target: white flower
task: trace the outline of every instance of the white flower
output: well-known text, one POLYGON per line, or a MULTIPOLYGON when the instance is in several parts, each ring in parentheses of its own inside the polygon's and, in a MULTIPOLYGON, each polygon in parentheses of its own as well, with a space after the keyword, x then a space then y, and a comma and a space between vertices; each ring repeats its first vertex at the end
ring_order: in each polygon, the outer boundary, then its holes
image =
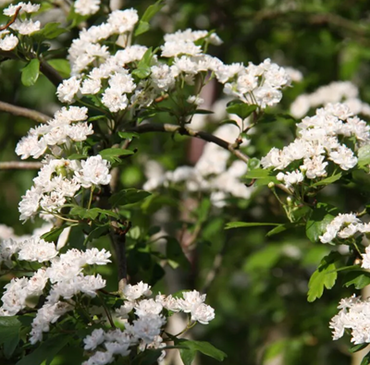
POLYGON ((194 311, 196 307, 197 307, 205 301, 206 296, 205 294, 201 295, 198 291, 194 290, 193 291, 183 292, 183 300, 182 298, 178 299, 178 304, 182 311, 186 313, 188 313, 194 311))
POLYGON ((147 296, 151 295, 150 287, 148 284, 144 283, 142 281, 135 285, 128 284, 124 287, 123 292, 123 294, 127 300, 132 301, 136 300, 142 296, 147 296))
POLYGON ((20 21, 18 19, 9 27, 12 29, 19 32, 22 35, 29 35, 40 30, 41 26, 40 21, 33 22, 32 20, 28 20, 20 21))
POLYGON ((171 69, 168 65, 164 64, 159 64, 151 67, 151 78, 154 84, 160 89, 167 90, 173 86, 175 82, 175 78, 172 73, 171 69))
POLYGON ((145 300, 140 300, 135 306, 135 314, 139 317, 141 317, 150 314, 154 314, 159 315, 161 312, 163 308, 162 304, 161 304, 157 302, 152 299, 143 299, 145 300))
POLYGON ((194 310, 191 311, 191 320, 196 321, 205 325, 209 323, 209 321, 213 320, 215 317, 214 309, 210 306, 203 303, 199 304, 201 305, 196 306, 194 310))
POLYGON ((343 336, 345 330, 350 330, 352 336, 351 341, 355 344, 370 343, 370 304, 369 299, 363 300, 356 298, 354 294, 351 298, 342 299, 338 307, 341 311, 331 319, 330 326, 333 330, 333 339, 336 340, 343 336))
POLYGON ((111 179, 109 172, 110 163, 107 161, 102 159, 100 155, 90 157, 85 161, 81 161, 82 170, 74 172, 77 180, 83 187, 88 188, 93 185, 108 185, 111 179))
POLYGON ((83 341, 85 344, 84 349, 87 350, 93 350, 99 345, 104 342, 104 338, 105 332, 102 330, 104 329, 95 329, 91 334, 91 335, 86 336, 83 341))
POLYGON ((68 103, 72 103, 74 100, 75 95, 76 95, 79 90, 80 84, 80 80, 74 76, 64 81, 59 85, 57 89, 57 94, 58 98, 61 102, 68 103))
POLYGON ((100 90, 102 86, 101 81, 100 79, 95 79, 89 78, 84 80, 82 86, 80 90, 82 94, 97 94, 100 90))
POLYGON ((344 225, 348 226, 352 224, 352 225, 356 225, 361 223, 361 221, 353 214, 340 214, 336 217, 326 226, 324 234, 321 236, 319 236, 319 238, 322 243, 326 243, 330 242, 335 238, 342 227, 344 225))
POLYGON ((363 260, 361 266, 362 268, 366 269, 370 269, 370 246, 367 246, 365 249, 365 254, 362 254, 362 258, 363 260))
POLYGON ((30 13, 36 12, 40 9, 40 4, 33 4, 30 2, 26 3, 22 2, 20 2, 14 5, 10 5, 6 8, 3 10, 3 14, 9 17, 13 17, 18 9, 21 5, 21 11, 20 9, 19 14, 30 13))
POLYGON ((75 9, 76 13, 83 15, 90 15, 94 14, 99 10, 100 4, 100 0, 76 0, 74 4, 75 9))
POLYGON ((42 192, 40 188, 31 187, 22 198, 22 199, 19 204, 20 220, 26 220, 34 216, 38 210, 39 206, 40 199, 42 198, 42 192))
POLYGON ((128 105, 128 99, 126 95, 127 94, 123 94, 118 90, 110 88, 107 88, 104 93, 102 99, 103 104, 112 112, 118 112, 118 111, 126 109, 128 105))
POLYGON ((84 253, 84 259, 87 265, 105 265, 111 262, 112 261, 108 258, 111 257, 111 253, 105 250, 106 249, 99 250, 96 248, 90 248, 92 249, 87 249, 84 253))
POLYGON ((119 10, 116 10, 109 14, 107 23, 112 27, 112 32, 121 34, 127 32, 131 32, 139 19, 136 9, 127 9, 123 11, 119 10))
POLYGON ((90 357, 88 361, 85 362, 81 365, 103 365, 111 363, 114 359, 113 356, 113 354, 109 352, 97 351, 95 354, 90 357))
POLYGON ((40 262, 49 261, 57 255, 58 253, 53 242, 46 242, 46 241, 37 237, 32 237, 31 239, 27 240, 23 243, 22 247, 18 254, 19 260, 27 261, 31 261, 31 262, 35 261, 40 262))
POLYGON ((4 51, 8 51, 12 50, 18 45, 19 41, 17 37, 12 34, 8 35, 1 39, 0 37, 0 49, 4 51))

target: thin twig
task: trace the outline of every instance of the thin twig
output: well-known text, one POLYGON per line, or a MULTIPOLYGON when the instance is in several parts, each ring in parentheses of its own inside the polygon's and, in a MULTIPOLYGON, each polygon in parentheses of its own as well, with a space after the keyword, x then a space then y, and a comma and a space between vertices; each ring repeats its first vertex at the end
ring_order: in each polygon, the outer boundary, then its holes
POLYGON ((38 162, 24 162, 14 161, 11 161, 7 162, 0 162, 0 170, 26 170, 39 169, 42 167, 42 163, 38 162))
POLYGON ((40 60, 40 70, 49 80, 51 82, 57 87, 63 80, 62 76, 49 64, 46 61, 40 60))
POLYGON ((39 123, 44 123, 53 118, 49 116, 35 110, 30 109, 14 105, 1 101, 0 102, 0 111, 4 111, 10 113, 14 115, 25 117, 33 120, 39 123))
POLYGON ((146 124, 142 124, 138 126, 134 127, 128 129, 128 131, 133 131, 138 133, 157 132, 166 132, 173 133, 177 132, 182 135, 185 135, 198 138, 206 141, 214 143, 223 148, 230 151, 232 153, 239 159, 247 163, 249 159, 249 157, 233 146, 233 144, 219 138, 209 133, 202 131, 198 131, 185 127, 169 124, 154 124, 148 123, 146 124))
POLYGON ((21 10, 22 6, 19 6, 16 10, 14 14, 12 19, 6 24, 5 25, 0 27, 0 31, 3 31, 7 29, 11 25, 14 23, 17 17, 20 10, 21 10))

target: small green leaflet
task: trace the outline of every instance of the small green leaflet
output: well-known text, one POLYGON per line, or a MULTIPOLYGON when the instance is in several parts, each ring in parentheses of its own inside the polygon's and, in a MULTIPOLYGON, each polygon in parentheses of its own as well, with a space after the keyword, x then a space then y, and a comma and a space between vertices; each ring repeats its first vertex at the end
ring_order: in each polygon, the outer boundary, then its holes
POLYGON ((243 103, 236 102, 231 105, 227 106, 226 111, 230 114, 235 114, 239 116, 240 118, 244 119, 248 117, 250 115, 256 110, 258 106, 256 105, 250 105, 243 103))
POLYGON ((103 159, 107 160, 112 163, 116 161, 119 161, 119 157, 121 156, 125 156, 134 154, 134 152, 130 150, 118 148, 108 148, 110 149, 105 149, 99 152, 103 159))
POLYGON ((226 224, 225 229, 230 229, 247 227, 262 226, 278 226, 281 224, 275 223, 266 223, 248 222, 230 222, 226 224))
POLYGON ((16 316, 11 317, 0 317, 0 345, 4 345, 4 354, 6 358, 10 358, 12 355, 18 344, 20 339, 21 323, 16 316))
POLYGON ((370 273, 366 271, 359 270, 355 270, 348 273, 345 278, 346 281, 344 285, 346 287, 350 287, 348 286, 354 285, 355 288, 359 290, 363 289, 366 286, 370 284, 370 273))
POLYGON ((358 166, 359 168, 363 168, 369 165, 370 163, 370 145, 365 145, 358 150, 358 166))
POLYGON ((321 297, 325 288, 330 289, 334 286, 337 278, 337 272, 335 262, 341 260, 341 255, 337 253, 333 252, 323 258, 318 268, 312 275, 309 281, 308 286, 308 296, 307 301, 312 302, 321 297))
POLYGON ((150 29, 150 25, 149 22, 154 15, 160 11, 165 4, 164 4, 163 0, 159 0, 154 4, 149 6, 141 18, 138 25, 135 30, 134 35, 137 36, 142 34, 146 32, 150 29))
POLYGON ((68 60, 64 59, 52 59, 51 61, 50 59, 47 63, 51 66, 64 78, 69 78, 71 73, 70 64, 68 60))
POLYGON ((134 188, 128 188, 130 189, 125 189, 120 191, 120 192, 114 194, 109 198, 109 202, 115 207, 117 206, 121 206, 129 204, 133 204, 145 199, 146 198, 152 194, 148 192, 143 190, 138 190, 134 188))
POLYGON ((34 58, 21 70, 22 74, 21 79, 23 85, 27 86, 31 86, 35 84, 39 76, 40 62, 38 59, 34 58))
POLYGON ((193 362, 197 352, 199 351, 205 355, 213 358, 219 361, 223 361, 227 356, 223 351, 219 350, 209 343, 204 341, 193 341, 182 339, 176 340, 176 345, 180 345, 187 348, 180 348, 180 355, 184 365, 191 365, 193 362))
POLYGON ((340 179, 342 176, 342 172, 335 174, 329 177, 317 182, 318 183, 313 184, 312 187, 320 186, 323 185, 327 185, 331 184, 336 181, 340 179))

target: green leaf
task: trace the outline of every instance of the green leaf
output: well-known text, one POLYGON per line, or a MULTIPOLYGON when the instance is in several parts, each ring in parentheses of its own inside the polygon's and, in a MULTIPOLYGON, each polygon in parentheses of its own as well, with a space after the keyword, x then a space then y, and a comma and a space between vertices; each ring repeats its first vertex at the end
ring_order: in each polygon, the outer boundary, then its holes
POLYGON ((342 177, 342 173, 340 172, 338 173, 333 175, 329 177, 315 183, 311 186, 314 187, 324 185, 328 185, 333 183, 338 180, 342 177))
MULTIPOLYGON (((219 350, 213 346, 213 345, 208 342, 204 341, 192 341, 183 339, 179 339, 175 343, 188 348, 190 352, 194 352, 195 353, 198 351, 202 353, 207 356, 211 357, 219 361, 223 361, 227 356, 223 351, 219 350)), ((186 358, 186 361, 191 361, 186 363, 184 364, 186 365, 190 365, 192 361, 191 358, 191 354, 187 354, 185 358, 186 358)), ((179 351, 181 352, 182 350, 186 351, 188 350, 183 349, 179 351)))
POLYGON ((368 343, 361 343, 363 344, 351 345, 352 346, 348 348, 350 349, 348 349, 350 353, 354 353, 359 351, 367 347, 368 345, 368 343))
POLYGON ((276 223, 267 223, 249 222, 230 222, 226 224, 225 229, 241 228, 245 227, 264 226, 280 226, 280 224, 276 223))
POLYGON ((308 220, 306 224, 306 234, 311 242, 319 242, 319 236, 323 235, 326 230, 326 226, 334 219, 334 215, 330 214, 330 212, 334 212, 335 208, 330 208, 325 204, 319 204, 313 211, 308 220))
POLYGON ((112 163, 117 162, 115 161, 120 161, 119 157, 124 156, 130 155, 134 154, 134 152, 130 150, 118 148, 108 148, 110 149, 105 149, 99 152, 103 159, 107 160, 112 163))
POLYGON ((370 273, 365 271, 356 270, 348 273, 345 278, 346 281, 344 285, 346 287, 350 287, 348 286, 354 285, 356 289, 360 290, 370 284, 370 273))
POLYGON ((193 362, 197 353, 197 351, 195 351, 188 349, 181 348, 179 352, 180 352, 180 356, 182 361, 183 361, 184 365, 191 365, 193 362))
POLYGON ((50 22, 45 24, 42 29, 32 34, 32 36, 39 40, 48 39, 53 39, 64 33, 68 31, 64 28, 60 28, 58 27, 62 24, 54 22, 50 22))
POLYGON ((149 23, 142 20, 140 20, 137 27, 136 28, 134 34, 136 36, 138 36, 142 34, 147 32, 150 28, 150 24, 149 23))
POLYGON ((151 72, 151 67, 150 69, 152 59, 154 54, 152 47, 150 47, 145 53, 142 58, 137 65, 136 69, 132 71, 132 74, 136 76, 141 79, 143 79, 149 76, 151 72))
MULTIPOLYGON (((366 354, 362 360, 360 365, 369 365, 370 363, 370 351, 367 355, 366 354)), ((367 343, 366 345, 368 345, 367 343)))
POLYGON ((243 103, 239 103, 240 102, 227 106, 226 111, 230 114, 235 114, 239 116, 240 118, 244 119, 246 118, 254 112, 258 107, 257 105, 250 105, 243 103))
POLYGON ((51 66, 64 78, 69 78, 71 73, 70 64, 68 60, 64 59, 53 59, 46 62, 51 66))
POLYGON ((15 364, 18 365, 40 365, 45 361, 50 362, 56 356, 58 352, 66 346, 72 338, 66 334, 62 334, 49 338, 41 344, 38 348, 28 355, 24 357, 15 364))
POLYGON ((180 266, 185 269, 189 269, 190 268, 190 264, 183 251, 180 244, 179 243, 175 238, 168 236, 167 237, 163 237, 165 238, 167 242, 166 247, 166 256, 169 261, 170 266, 175 269, 179 266, 180 266))
POLYGON ((4 345, 4 354, 7 359, 11 357, 18 344, 20 339, 21 323, 16 316, 11 317, 0 317, 0 344, 4 345))
POLYGON ((280 183, 279 182, 275 177, 276 176, 271 175, 271 171, 266 169, 258 168, 248 171, 247 171, 246 175, 243 176, 243 178, 250 179, 271 178, 271 181, 276 181, 276 183, 280 183))
POLYGON ((163 0, 159 0, 154 4, 149 6, 144 13, 140 20, 138 25, 135 30, 134 35, 137 36, 146 32, 150 29, 150 27, 149 22, 156 13, 158 13, 165 4, 164 4, 163 0))
POLYGON ((128 188, 130 189, 125 189, 120 191, 120 192, 114 194, 109 198, 109 202, 115 207, 129 204, 133 204, 145 199, 146 198, 152 194, 148 192, 143 190, 138 190, 134 188, 128 188))
POLYGON ((358 150, 358 167, 361 168, 362 168, 369 165, 370 163, 370 145, 365 145, 358 150))
POLYGON ((56 242, 58 239, 60 235, 66 227, 65 226, 61 226, 53 229, 50 231, 42 235, 41 238, 48 242, 56 242))
POLYGON ((121 131, 123 132, 118 132, 119 137, 123 139, 127 139, 140 138, 140 134, 135 132, 129 132, 121 131))
POLYGON ((40 62, 37 58, 35 58, 28 62, 28 64, 21 70, 22 74, 21 79, 23 85, 27 86, 31 86, 35 84, 39 76, 40 62))
POLYGON ((325 288, 330 290, 334 285, 337 278, 337 274, 335 262, 340 260, 340 254, 334 252, 323 258, 318 268, 312 275, 309 281, 308 286, 309 287, 308 294, 308 301, 312 302, 321 297, 325 288))
POLYGON ((278 226, 274 228, 268 232, 267 232, 266 236, 269 237, 280 233, 287 230, 289 228, 296 226, 295 224, 289 223, 285 223, 287 224, 282 224, 276 225, 278 226))

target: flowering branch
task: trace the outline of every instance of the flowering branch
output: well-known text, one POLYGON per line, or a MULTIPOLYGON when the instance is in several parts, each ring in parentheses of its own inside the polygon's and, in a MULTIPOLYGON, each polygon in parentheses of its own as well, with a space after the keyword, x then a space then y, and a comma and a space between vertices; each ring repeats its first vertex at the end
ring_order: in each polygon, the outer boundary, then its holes
POLYGON ((211 134, 203 131, 198 131, 185 127, 169 124, 153 124, 147 123, 129 129, 129 131, 133 131, 138 133, 157 132, 164 132, 175 133, 177 132, 182 135, 185 135, 201 139, 210 142, 214 143, 223 148, 230 151, 232 153, 239 159, 247 163, 250 158, 237 149, 234 145, 211 134))
POLYGON ((0 110, 3 111, 10 113, 14 115, 25 117, 33 120, 39 123, 44 123, 51 119, 51 117, 38 111, 13 105, 2 101, 0 101, 0 110))
POLYGON ((25 170, 30 169, 35 169, 39 170, 42 166, 43 165, 39 162, 24 162, 14 161, 11 161, 7 162, 0 162, 0 170, 18 170, 20 169, 25 170))

